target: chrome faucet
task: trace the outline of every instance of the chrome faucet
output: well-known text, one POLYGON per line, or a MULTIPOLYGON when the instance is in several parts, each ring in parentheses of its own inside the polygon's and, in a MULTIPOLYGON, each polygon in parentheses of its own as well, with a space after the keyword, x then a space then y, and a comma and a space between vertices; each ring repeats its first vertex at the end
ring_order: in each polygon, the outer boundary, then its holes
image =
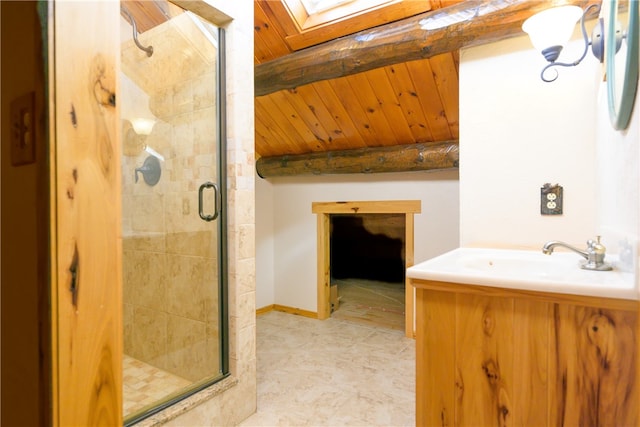
POLYGON ((598 271, 607 271, 612 270, 612 266, 604 261, 606 249, 605 246, 600 243, 600 236, 596 236, 596 240, 589 239, 587 242, 587 249, 584 251, 578 249, 561 241, 550 241, 544 244, 542 251, 544 254, 551 255, 557 246, 564 247, 573 251, 584 257, 587 260, 580 265, 582 269, 598 271))

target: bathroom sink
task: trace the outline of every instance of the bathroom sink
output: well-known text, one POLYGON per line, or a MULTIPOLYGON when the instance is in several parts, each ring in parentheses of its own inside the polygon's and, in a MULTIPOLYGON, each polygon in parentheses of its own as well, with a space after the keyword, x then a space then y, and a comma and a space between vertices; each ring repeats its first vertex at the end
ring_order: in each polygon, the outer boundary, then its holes
POLYGON ((462 268, 490 272, 497 274, 510 275, 528 275, 535 276, 553 274, 561 274, 570 268, 575 268, 573 264, 577 264, 578 259, 574 254, 571 260, 560 259, 560 257, 551 258, 540 253, 521 251, 517 252, 513 251, 506 251, 502 253, 493 252, 487 253, 470 254, 461 258, 458 263, 462 268))
POLYGON ((634 275, 615 268, 617 256, 608 254, 605 260, 615 266, 612 271, 590 271, 581 269, 580 264, 583 258, 574 253, 557 251, 550 255, 545 255, 541 251, 482 248, 459 248, 411 267, 407 269, 407 277, 419 279, 539 291, 637 300, 639 295, 635 284, 634 275))

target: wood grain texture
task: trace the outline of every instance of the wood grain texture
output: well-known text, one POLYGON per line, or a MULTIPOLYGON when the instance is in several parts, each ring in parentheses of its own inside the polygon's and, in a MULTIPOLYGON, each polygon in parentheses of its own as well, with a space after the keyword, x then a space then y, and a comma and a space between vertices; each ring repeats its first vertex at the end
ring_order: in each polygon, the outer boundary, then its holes
MULTIPOLYGON (((420 82, 420 84, 416 84, 414 90, 421 103, 422 108, 432 133, 432 137, 436 141, 448 140, 452 139, 453 135, 450 130, 456 126, 449 126, 449 119, 446 114, 443 101, 453 96, 444 92, 440 93, 435 78, 430 59, 423 61, 413 61, 405 64, 410 75, 414 82, 420 82), (439 93, 439 97, 431 96, 436 93, 439 93)), ((458 111, 452 119, 457 121, 458 111)), ((452 98, 452 102, 456 103, 455 98, 452 98)))
POLYGON ((385 71, 388 79, 394 91, 397 95, 398 102, 403 111, 408 127, 412 134, 415 141, 433 141, 434 139, 430 124, 425 114, 425 110, 418 96, 413 79, 407 68, 406 64, 396 64, 396 65, 385 67, 385 71))
POLYGON ((638 301, 624 299, 604 298, 591 296, 535 291, 520 289, 512 289, 497 287, 426 280, 416 279, 412 279, 412 285, 417 288, 467 293, 495 297, 502 297, 523 298, 537 301, 587 306, 599 308, 606 308, 615 310, 634 311, 638 310, 638 301))
POLYGON ((637 312, 606 310, 589 307, 558 305, 554 306, 554 325, 557 351, 555 362, 557 366, 554 401, 556 405, 553 422, 563 426, 580 425, 600 425, 604 426, 623 425, 638 425, 638 386, 634 381, 637 364, 635 326, 637 319, 637 312))
POLYGON ((118 28, 119 24, 119 4, 115 2, 69 2, 59 1, 54 4, 54 70, 55 128, 51 153, 55 200, 52 206, 52 228, 56 230, 54 253, 53 301, 56 316, 53 320, 56 386, 53 399, 57 414, 54 425, 122 425, 121 225, 120 178, 119 110, 115 103, 119 50, 118 28))
POLYGON ((548 425, 549 401, 548 397, 549 383, 549 353, 551 337, 551 304, 539 301, 534 301, 523 299, 514 299, 513 328, 513 337, 514 341, 513 350, 514 369, 513 374, 513 390, 518 392, 513 394, 513 416, 511 424, 525 426, 541 426, 548 425))
POLYGON ((330 127, 334 134, 343 136, 347 139, 349 148, 355 148, 367 146, 361 129, 357 127, 356 123, 345 105, 341 101, 331 84, 326 81, 297 88, 297 91, 304 96, 304 92, 307 87, 313 87, 317 94, 317 98, 320 102, 309 104, 309 108, 316 113, 321 123, 329 123, 328 116, 325 121, 324 111, 335 120, 335 126, 330 127))
MULTIPOLYGON (((381 25, 427 11, 431 9, 430 2, 426 0, 419 1, 411 0, 375 0, 361 0, 352 2, 330 9, 325 12, 310 15, 304 14, 304 19, 297 19, 297 25, 300 29, 286 35, 286 41, 293 50, 298 50, 315 45, 375 26, 381 25), (369 9, 364 11, 360 10, 363 4, 369 9)), ((290 4, 292 0, 285 0, 290 4)))
POLYGON ((278 30, 280 20, 273 19, 273 13, 270 8, 282 4, 279 2, 254 1, 254 46, 255 62, 258 63, 290 53, 291 51, 284 39, 284 35, 278 30))
MULTIPOLYGON (((303 84, 256 98, 256 119, 255 123, 256 151, 258 157, 267 157, 353 149, 357 148, 440 142, 459 139, 457 81, 458 55, 455 51, 427 59, 413 61, 411 75, 403 62, 395 66, 374 68, 359 75, 330 80, 320 80, 310 84, 303 84), (263 98, 272 98, 270 103, 259 102, 263 98)), ((303 7, 293 9, 282 1, 254 1, 254 55, 256 65, 287 56, 294 51, 288 44, 295 39, 309 41, 316 33, 326 37, 333 38, 358 30, 351 25, 352 19, 341 19, 329 33, 326 27, 304 30, 290 15, 301 15, 309 23, 303 7)), ((385 1, 385 7, 393 5, 402 15, 389 14, 376 8, 374 19, 367 17, 361 22, 367 29, 430 9, 429 1, 385 1)), ((448 7, 463 1, 436 2, 438 7, 448 7)), ((358 2, 346 4, 350 7, 358 2)))
MULTIPOLYGON (((343 35, 353 31, 348 20, 341 20, 338 25, 345 33, 331 33, 331 39, 297 51, 288 45, 295 39, 312 39, 304 29, 293 21, 290 14, 308 17, 302 7, 292 11, 280 0, 255 2, 255 52, 256 100, 274 97, 271 104, 256 101, 256 153, 259 158, 347 150, 366 147, 386 147, 399 145, 440 143, 459 139, 459 103, 458 74, 460 49, 524 34, 521 29, 522 22, 536 12, 551 5, 551 1, 518 0, 497 2, 485 0, 436 0, 429 2, 407 1, 412 6, 430 3, 433 10, 401 19, 386 17, 390 21, 381 25, 367 18, 366 29, 350 35, 343 35), (420 23, 423 19, 435 24, 431 30, 420 29, 420 23), (459 23, 450 17, 460 16, 459 23), (275 103, 281 108, 268 108, 275 103), (295 132, 283 131, 293 127, 295 132)), ((583 7, 595 1, 571 0, 570 3, 583 7)), ((322 165, 319 173, 332 173, 322 165)), ((367 166, 359 164, 355 169, 366 170, 367 166)))
POLYGON ((638 319, 637 302, 634 310, 621 310, 591 307, 567 303, 535 300, 520 296, 489 296, 466 292, 466 288, 456 286, 436 290, 423 286, 417 286, 417 415, 418 425, 449 425, 472 426, 479 425, 592 426, 635 426, 639 423, 637 370, 638 366, 637 341, 638 319), (440 418, 442 402, 453 388, 455 420, 440 418), (433 363, 435 357, 450 360, 455 367, 455 373, 442 374, 442 363, 433 363), (448 332, 443 334, 433 324, 446 327, 448 332), (437 322, 430 320, 433 315, 437 316, 437 322))
MULTIPOLYGON (((414 299, 415 291, 411 284, 410 279, 405 275, 405 336, 411 338, 415 338, 414 315, 414 299), (411 309, 407 311, 406 307, 410 307, 411 309)), ((414 248, 415 237, 414 226, 414 215, 405 215, 405 221, 404 228, 405 234, 404 238, 405 242, 405 270, 414 265, 414 248), (406 248, 410 248, 410 250, 406 250, 406 248)))
POLYGON ((276 92, 256 98, 256 148, 259 156, 292 155, 367 147, 376 147, 415 144, 431 144, 435 141, 444 142, 457 139, 459 132, 457 54, 450 53, 428 59, 371 70, 354 76, 322 81, 276 92))
POLYGON ((358 94, 354 97, 363 109, 365 120, 369 127, 367 128, 377 137, 379 146, 393 145, 397 144, 398 140, 390 124, 390 120, 384 113, 383 107, 385 103, 376 93, 370 81, 364 73, 347 76, 344 80, 351 86, 352 94, 358 94))
POLYGON ((262 157, 256 161, 256 172, 262 178, 267 178, 287 176, 364 173, 364 174, 415 171, 428 171, 452 169, 458 168, 459 162, 459 149, 457 140, 439 144, 415 144, 399 145, 388 147, 362 148, 358 149, 316 152, 307 154, 262 157))
POLYGON ((326 214, 319 214, 317 217, 317 252, 318 256, 317 263, 317 313, 318 319, 323 320, 329 318, 331 312, 330 307, 330 217, 326 214))
POLYGON ((129 23, 129 19, 124 10, 133 16, 137 27, 138 33, 141 34, 167 21, 168 19, 168 10, 167 3, 158 2, 121 1, 121 14, 129 23))
POLYGON ((455 311, 449 308, 455 306, 455 293, 431 291, 416 289, 416 297, 416 329, 422 337, 416 340, 416 354, 422 356, 416 366, 416 378, 419 379, 416 384, 416 426, 448 426, 455 425, 455 397, 460 395, 464 385, 456 379, 455 358, 451 356, 456 354, 456 340, 457 328, 455 311))
POLYGON ((456 362, 456 383, 458 387, 456 398, 455 420, 458 425, 481 425, 485 426, 498 425, 502 426, 511 424, 514 410, 511 403, 513 382, 513 299, 490 298, 474 295, 456 294, 455 314, 456 318, 456 332, 455 336, 456 346, 455 358, 456 362))
MULTIPOLYGON (((309 15, 300 0, 285 0, 281 1, 267 0, 255 0, 254 5, 254 15, 258 18, 254 27, 254 38, 259 37, 261 31, 270 31, 275 35, 266 43, 261 42, 257 43, 257 49, 263 50, 266 44, 273 44, 278 46, 278 50, 284 49, 288 53, 321 43, 366 29, 408 17, 431 9, 430 2, 425 0, 420 1, 408 0, 363 0, 347 3, 327 11, 309 15), (370 10, 361 11, 363 5, 370 10)), ((260 57, 256 56, 256 63, 265 62, 283 55, 283 52, 273 52, 270 56, 260 57)))
POLYGON ((233 18, 224 13, 219 9, 214 7, 210 2, 198 0, 172 0, 169 2, 169 8, 172 7, 171 3, 172 3, 207 20, 212 23, 218 26, 224 26, 231 22, 233 18))
MULTIPOLYGON (((480 44, 494 42, 522 34, 521 23, 536 12, 548 7, 544 2, 529 0, 513 0, 509 2, 496 3, 489 1, 467 1, 441 9, 427 12, 330 41, 256 65, 255 70, 255 95, 259 96, 321 80, 333 79, 399 63, 423 59, 480 44), (443 15, 473 16, 473 19, 439 21, 443 15), (433 22, 433 28, 425 32, 419 23, 424 20, 433 22), (452 38, 452 34, 460 35, 452 38)), ((590 2, 582 0, 574 0, 569 3, 583 6, 590 2)))
POLYGON ((340 214, 343 213, 354 214, 364 214, 375 213, 379 214, 400 213, 421 213, 421 200, 391 200, 387 201, 349 201, 327 202, 312 202, 312 213, 340 214))
POLYGON ((273 306, 273 310, 276 311, 297 315, 310 318, 317 319, 318 317, 317 313, 310 311, 297 308, 274 304, 273 306))

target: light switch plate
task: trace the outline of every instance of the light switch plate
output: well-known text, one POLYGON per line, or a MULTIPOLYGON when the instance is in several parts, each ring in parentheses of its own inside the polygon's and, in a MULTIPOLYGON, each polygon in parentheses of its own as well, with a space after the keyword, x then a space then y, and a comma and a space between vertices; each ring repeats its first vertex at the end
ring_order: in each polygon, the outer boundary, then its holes
POLYGON ((11 161, 14 166, 27 164, 35 162, 35 93, 31 92, 15 99, 11 102, 10 111, 11 135, 11 161))

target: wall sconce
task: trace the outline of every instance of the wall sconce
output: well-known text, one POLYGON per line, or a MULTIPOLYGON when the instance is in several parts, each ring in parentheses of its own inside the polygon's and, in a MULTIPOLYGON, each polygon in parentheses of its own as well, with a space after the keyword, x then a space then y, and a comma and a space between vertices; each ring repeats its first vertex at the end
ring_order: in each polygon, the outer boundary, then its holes
MULTIPOLYGON (((590 44, 592 52, 599 61, 603 63, 604 55, 604 26, 602 18, 598 18, 596 26, 592 29, 591 40, 588 38, 585 26, 585 19, 593 8, 597 13, 601 7, 597 4, 592 4, 583 11, 580 7, 571 5, 555 7, 541 11, 524 21, 522 28, 529 36, 534 47, 539 50, 549 63, 541 72, 541 79, 546 82, 551 82, 557 79, 558 73, 551 79, 545 77, 545 73, 549 68, 557 66, 569 67, 578 65, 586 56, 590 44), (585 46, 584 51, 581 57, 575 61, 570 63, 556 62, 564 46, 570 38, 576 23, 580 19, 585 46)), ((623 36, 621 31, 616 31, 616 52, 620 48, 623 36)))
POLYGON ((123 148, 124 154, 130 156, 137 156, 140 152, 144 151, 164 162, 165 158, 155 150, 147 145, 146 140, 151 133, 156 122, 155 120, 143 118, 134 118, 129 121, 124 119, 123 132, 123 137, 124 141, 123 148))
POLYGON ((152 119, 142 118, 135 118, 130 120, 134 131, 136 134, 148 136, 151 132, 156 122, 152 119))

